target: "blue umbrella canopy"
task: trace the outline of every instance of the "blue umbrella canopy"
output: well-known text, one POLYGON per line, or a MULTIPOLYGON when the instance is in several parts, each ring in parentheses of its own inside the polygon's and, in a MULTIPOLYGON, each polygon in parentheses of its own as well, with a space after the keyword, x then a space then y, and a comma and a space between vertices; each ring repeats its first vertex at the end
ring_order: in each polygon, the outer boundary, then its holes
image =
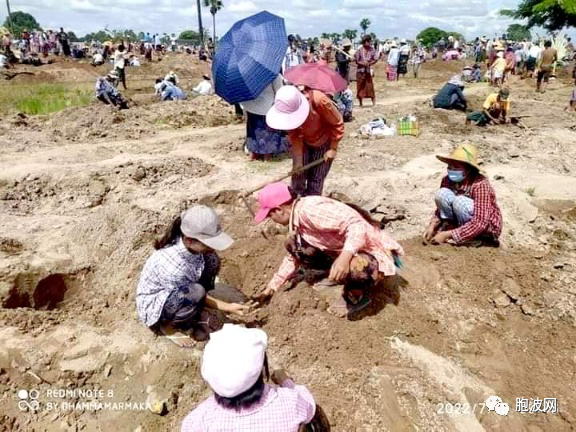
POLYGON ((279 74, 288 45, 284 19, 268 12, 264 11, 237 22, 236 22, 220 41, 213 61, 212 72, 215 84, 215 93, 230 103, 236 103, 255 99, 279 74))

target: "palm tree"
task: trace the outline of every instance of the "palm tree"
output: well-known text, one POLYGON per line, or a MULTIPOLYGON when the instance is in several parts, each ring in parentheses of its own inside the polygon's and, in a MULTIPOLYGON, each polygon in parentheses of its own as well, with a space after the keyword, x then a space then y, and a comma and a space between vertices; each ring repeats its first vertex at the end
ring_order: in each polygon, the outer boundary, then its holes
POLYGON ((199 31, 200 42, 200 46, 204 46, 204 31, 202 21, 201 4, 200 0, 197 0, 197 11, 198 15, 199 31))
POLYGON ((365 18, 361 20, 360 25, 363 31, 363 35, 365 35, 367 30, 371 24, 370 20, 367 18, 365 18))
POLYGON ((215 43, 216 39, 216 28, 215 17, 217 12, 222 9, 223 5, 222 1, 220 0, 203 0, 204 4, 204 7, 209 8, 211 14, 213 18, 213 43, 215 43))
POLYGON ((7 19, 9 28, 9 30, 11 33, 15 30, 13 30, 13 26, 11 18, 11 13, 9 0, 6 0, 7 11, 8 15, 7 19))

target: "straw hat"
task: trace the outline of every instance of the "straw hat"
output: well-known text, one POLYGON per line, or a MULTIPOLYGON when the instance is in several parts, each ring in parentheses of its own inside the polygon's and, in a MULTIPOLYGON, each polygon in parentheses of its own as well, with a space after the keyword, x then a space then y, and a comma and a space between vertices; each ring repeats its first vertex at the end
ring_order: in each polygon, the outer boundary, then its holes
POLYGON ((345 38, 344 38, 342 42, 342 46, 344 47, 348 47, 352 46, 352 44, 350 40, 351 39, 345 38))
POLYGON ((455 149, 449 156, 445 156, 437 155, 436 157, 441 161, 448 164, 453 161, 462 162, 466 163, 480 172, 484 171, 480 168, 478 160, 478 151, 477 147, 471 144, 462 144, 455 149))

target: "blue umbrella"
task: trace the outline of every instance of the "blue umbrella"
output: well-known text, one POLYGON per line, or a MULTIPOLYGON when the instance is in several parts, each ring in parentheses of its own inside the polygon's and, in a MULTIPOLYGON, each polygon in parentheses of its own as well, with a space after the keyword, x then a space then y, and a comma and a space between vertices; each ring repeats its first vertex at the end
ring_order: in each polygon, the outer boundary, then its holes
POLYGON ((237 22, 221 39, 213 61, 212 72, 215 84, 215 93, 230 103, 236 103, 255 99, 279 74, 288 45, 284 19, 265 11, 264 11, 237 22))

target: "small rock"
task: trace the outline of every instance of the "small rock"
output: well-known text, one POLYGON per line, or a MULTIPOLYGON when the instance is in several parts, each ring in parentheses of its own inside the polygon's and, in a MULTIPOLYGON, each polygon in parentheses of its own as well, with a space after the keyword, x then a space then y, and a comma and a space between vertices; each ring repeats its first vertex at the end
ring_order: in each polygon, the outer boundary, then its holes
POLYGON ((548 240, 546 236, 544 235, 543 235, 538 238, 538 240, 539 242, 546 245, 547 243, 548 245, 548 240))
POLYGON ((518 148, 514 146, 508 148, 508 156, 511 158, 516 158, 520 156, 520 152, 518 148))
POLYGON ((521 218, 529 222, 534 222, 538 215, 538 208, 532 205, 525 201, 519 201, 517 209, 519 214, 521 218))
POLYGON ((153 413, 157 415, 164 416, 167 412, 167 400, 163 399, 153 390, 148 396, 146 403, 149 410, 153 413))
POLYGON ((134 432, 142 432, 143 430, 142 426, 140 424, 135 430, 134 428, 134 432))
POLYGON ((107 365, 105 368, 104 372, 104 376, 107 377, 109 377, 111 375, 112 367, 111 365, 107 365))
POLYGON ((505 178, 504 176, 500 175, 495 175, 493 178, 498 181, 499 180, 504 180, 505 178))
POLYGON ((502 287, 502 291, 511 299, 515 301, 519 299, 520 297, 521 288, 519 287, 513 279, 508 278, 503 282, 502 287))
POLYGON ((357 138, 358 136, 358 134, 357 133, 353 133, 349 135, 351 139, 352 138, 357 138))
POLYGON ((522 304, 521 307, 522 312, 526 315, 532 316, 535 315, 535 311, 534 310, 530 305, 526 304, 522 304))
POLYGON ((142 167, 138 167, 132 176, 133 179, 138 182, 142 180, 146 177, 146 172, 144 168, 142 167))
POLYGON ((494 303, 496 307, 504 308, 510 305, 511 301, 507 294, 501 293, 499 293, 493 300, 494 303))
POLYGON ((555 264, 554 262, 553 268, 556 269, 563 269, 565 265, 565 263, 563 262, 556 262, 555 264))

